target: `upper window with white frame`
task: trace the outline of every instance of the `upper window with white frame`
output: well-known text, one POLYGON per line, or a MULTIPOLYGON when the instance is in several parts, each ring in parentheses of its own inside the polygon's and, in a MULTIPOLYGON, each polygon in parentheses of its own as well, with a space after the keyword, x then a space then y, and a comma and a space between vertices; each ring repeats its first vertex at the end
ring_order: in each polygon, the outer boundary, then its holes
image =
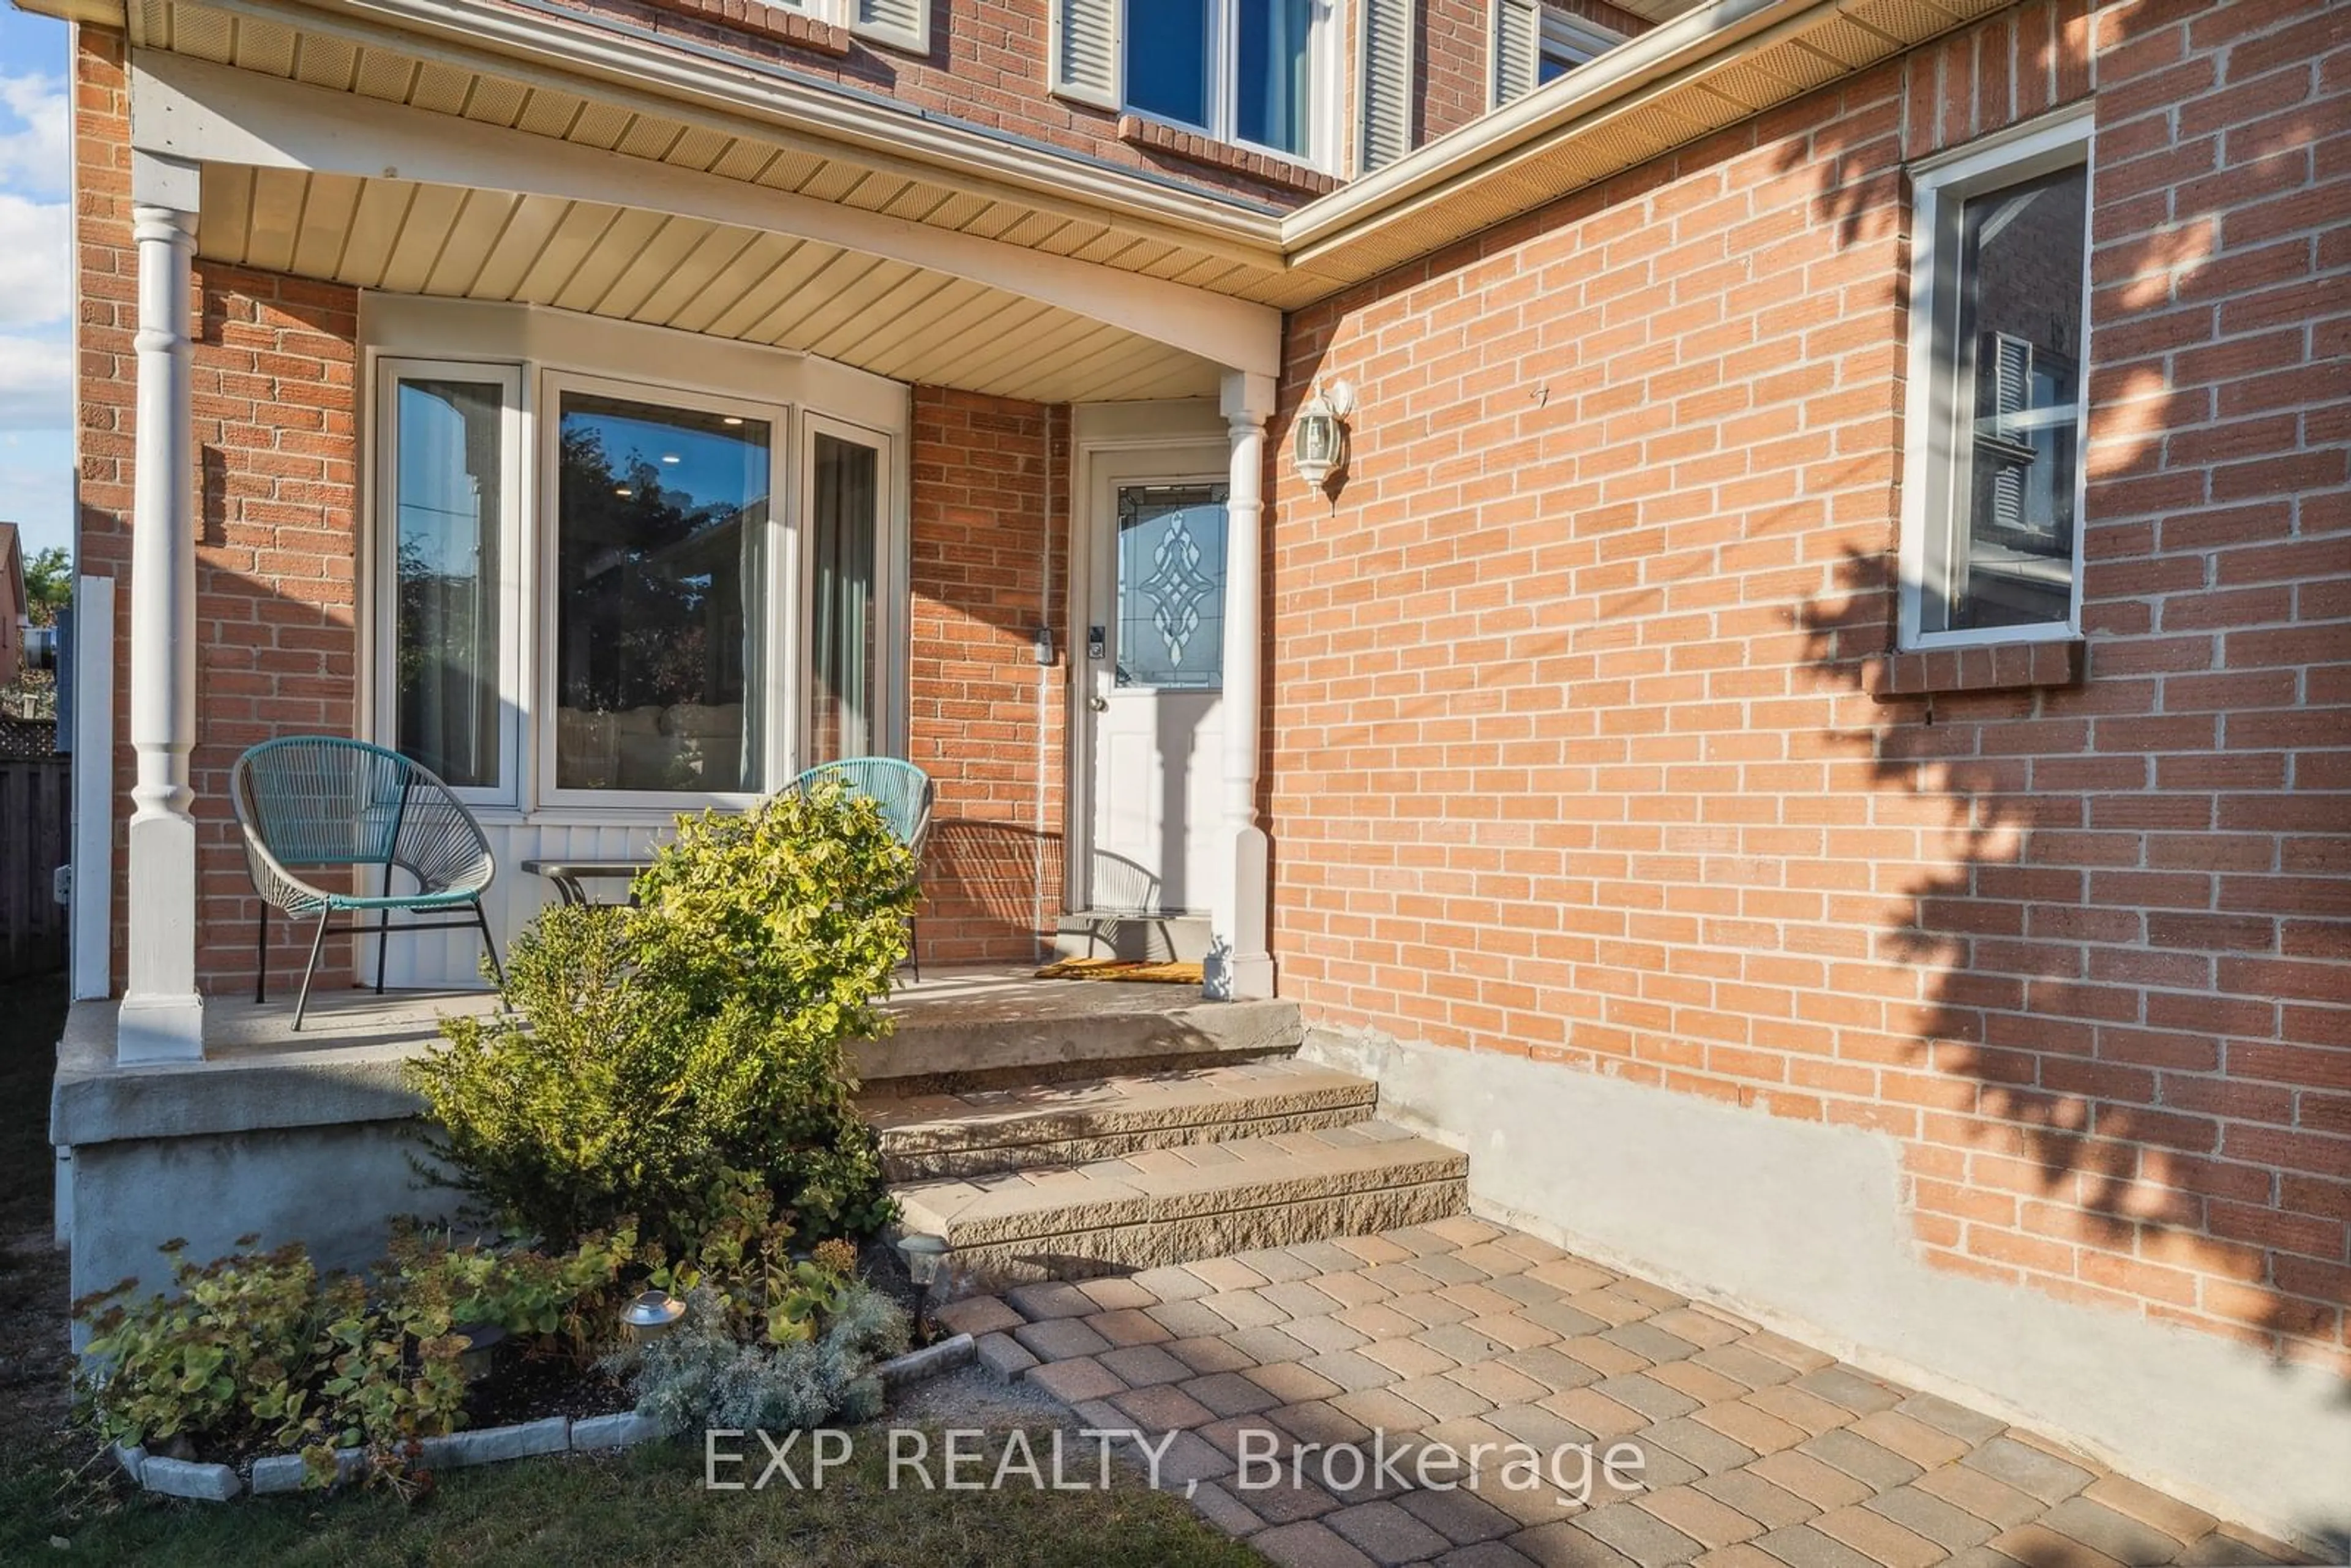
POLYGON ((1900 622, 1903 646, 1964 645, 2078 634, 2087 298, 2088 114, 2043 120, 1914 168, 1910 344, 1900 622))
POLYGON ((1326 166, 1332 160, 1330 37, 1333 30, 1330 0, 1123 0, 1123 107, 1156 119, 1197 129, 1217 141, 1261 148, 1309 163, 1326 166))
POLYGON ((1560 8, 1546 6, 1542 10, 1536 85, 1550 82, 1589 62, 1625 41, 1622 35, 1560 8))
POLYGON ((1621 34, 1563 7, 1536 0, 1489 0, 1489 74, 1490 103, 1498 108, 1574 70, 1625 41, 1621 34))

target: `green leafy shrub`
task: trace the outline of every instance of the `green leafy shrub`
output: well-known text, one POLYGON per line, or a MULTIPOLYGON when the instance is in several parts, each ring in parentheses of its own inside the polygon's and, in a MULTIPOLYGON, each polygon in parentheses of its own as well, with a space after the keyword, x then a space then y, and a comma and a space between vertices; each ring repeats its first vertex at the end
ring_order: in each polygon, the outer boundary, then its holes
POLYGON ((555 1257, 527 1249, 498 1249, 406 1225, 395 1226, 383 1287, 388 1307, 419 1319, 433 1312, 455 1326, 496 1326, 517 1337, 535 1337, 583 1361, 610 1329, 621 1272, 635 1260, 637 1241, 634 1227, 624 1222, 614 1233, 592 1232, 569 1251, 555 1257))
POLYGON ((518 1228, 565 1241, 632 1213, 666 1253, 694 1256, 709 1224, 707 1197, 735 1172, 748 1173, 780 1198, 799 1229, 817 1236, 869 1232, 889 1218, 874 1135, 856 1113, 845 1043, 888 1029, 874 1003, 905 953, 905 919, 913 902, 913 862, 873 804, 831 785, 806 796, 789 790, 741 815, 682 817, 677 839, 637 881, 632 909, 551 908, 517 940, 507 966, 507 1016, 446 1019, 444 1041, 406 1068, 437 1126, 438 1152, 455 1184, 518 1228))
POLYGON ((302 1446, 317 1431, 318 1388, 335 1353, 328 1327, 346 1303, 329 1295, 305 1249, 294 1245, 261 1254, 246 1251, 200 1265, 181 1256, 185 1244, 173 1240, 161 1249, 172 1261, 175 1295, 133 1300, 134 1281, 128 1281, 73 1302, 72 1313, 92 1330, 78 1393, 84 1418, 104 1441, 155 1446, 205 1439, 236 1446, 263 1440, 283 1449, 302 1446))
POLYGON ((586 1359, 593 1329, 610 1322, 609 1296, 636 1242, 626 1228, 611 1236, 595 1235, 564 1256, 456 1245, 408 1229, 398 1233, 373 1294, 357 1276, 320 1273, 299 1244, 261 1254, 245 1250, 200 1265, 178 1257, 183 1244, 170 1244, 175 1293, 137 1298, 130 1280, 73 1303, 73 1313, 93 1330, 77 1390, 79 1418, 101 1441, 175 1448, 214 1459, 255 1452, 301 1451, 310 1485, 332 1481, 335 1449, 366 1449, 371 1475, 397 1476, 412 1443, 459 1428, 467 1385, 458 1362, 467 1342, 451 1333, 457 1323, 496 1323, 511 1333, 539 1336, 586 1359))

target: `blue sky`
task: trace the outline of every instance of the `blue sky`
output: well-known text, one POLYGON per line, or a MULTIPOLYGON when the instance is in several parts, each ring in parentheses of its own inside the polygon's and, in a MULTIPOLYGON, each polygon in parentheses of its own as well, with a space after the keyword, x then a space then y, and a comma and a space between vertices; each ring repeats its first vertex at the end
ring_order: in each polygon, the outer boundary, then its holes
POLYGON ((27 554, 50 545, 69 546, 72 462, 68 258, 68 120, 66 78, 68 29, 63 24, 0 5, 0 517, 22 524, 27 554))

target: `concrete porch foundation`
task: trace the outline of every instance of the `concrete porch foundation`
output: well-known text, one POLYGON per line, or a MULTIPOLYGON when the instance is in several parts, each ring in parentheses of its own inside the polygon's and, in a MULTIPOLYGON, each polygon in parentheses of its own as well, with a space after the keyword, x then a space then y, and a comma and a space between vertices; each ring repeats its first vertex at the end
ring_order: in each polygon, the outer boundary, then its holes
MULTIPOLYGON (((132 1277, 159 1287, 170 1271, 155 1248, 176 1237, 199 1261, 227 1253, 248 1233, 268 1247, 298 1238, 325 1266, 362 1267, 381 1258, 388 1220, 402 1214, 449 1218, 457 1196, 423 1181, 412 1165, 418 1100, 401 1084, 400 1064, 437 1038, 441 1017, 490 1011, 496 998, 478 991, 339 992, 314 998, 305 1030, 293 1033, 291 999, 209 998, 204 1013, 204 1060, 122 1066, 115 1061, 118 1003, 76 1003, 60 1042, 51 1110, 51 1142, 58 1148, 58 1235, 70 1249, 69 1285, 76 1297, 132 1277)), ((1301 1031, 1290 1003, 1204 1003, 1195 987, 1036 980, 1025 967, 935 971, 893 992, 893 1035, 852 1047, 860 1077, 907 1089, 1046 1080, 1109 1067, 1247 1059, 1294 1049, 1301 1031)))

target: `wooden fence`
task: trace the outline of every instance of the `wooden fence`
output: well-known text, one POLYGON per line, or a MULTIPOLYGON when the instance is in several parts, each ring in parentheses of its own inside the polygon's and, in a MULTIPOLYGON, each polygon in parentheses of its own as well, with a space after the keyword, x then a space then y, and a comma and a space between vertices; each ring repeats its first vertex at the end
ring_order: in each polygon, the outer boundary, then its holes
POLYGON ((0 977, 61 970, 66 960, 68 910, 55 900, 55 873, 70 856, 71 788, 69 760, 62 756, 30 759, 0 757, 0 977))

